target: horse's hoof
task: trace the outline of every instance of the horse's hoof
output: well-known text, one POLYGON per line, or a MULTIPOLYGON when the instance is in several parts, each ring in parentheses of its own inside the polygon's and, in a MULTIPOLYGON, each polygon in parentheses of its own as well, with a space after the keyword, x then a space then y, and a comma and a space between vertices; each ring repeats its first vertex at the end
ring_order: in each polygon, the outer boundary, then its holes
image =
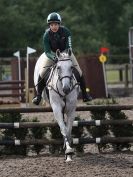
POLYGON ((72 155, 66 155, 66 161, 64 162, 71 162, 72 160, 72 155))
POLYGON ((74 149, 72 148, 68 148, 70 149, 66 149, 65 152, 66 155, 73 155, 74 153, 74 149))

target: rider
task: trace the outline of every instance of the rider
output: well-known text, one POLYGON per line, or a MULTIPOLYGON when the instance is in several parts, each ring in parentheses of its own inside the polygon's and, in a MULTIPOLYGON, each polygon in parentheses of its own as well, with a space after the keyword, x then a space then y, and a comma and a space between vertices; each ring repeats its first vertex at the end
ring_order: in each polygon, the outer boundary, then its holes
MULTIPOLYGON (((58 48, 61 52, 65 50, 65 49, 72 48, 71 39, 71 34, 69 30, 66 27, 62 26, 61 25, 61 17, 58 13, 54 12, 52 13, 50 13, 47 18, 47 23, 49 26, 49 27, 45 32, 43 38, 44 49, 44 53, 39 57, 42 57, 43 59, 42 68, 40 71, 38 80, 37 91, 37 95, 32 101, 34 104, 39 105, 41 98, 42 92, 45 86, 46 86, 46 81, 45 83, 42 79, 46 73, 46 72, 48 68, 46 67, 52 65, 56 62, 56 58, 55 53, 58 48)), ((72 52, 71 58, 75 67, 79 73, 80 77, 80 79, 79 80, 82 93, 83 101, 86 102, 92 100, 91 96, 86 92, 85 80, 84 79, 82 72, 76 59, 73 53, 72 52)))

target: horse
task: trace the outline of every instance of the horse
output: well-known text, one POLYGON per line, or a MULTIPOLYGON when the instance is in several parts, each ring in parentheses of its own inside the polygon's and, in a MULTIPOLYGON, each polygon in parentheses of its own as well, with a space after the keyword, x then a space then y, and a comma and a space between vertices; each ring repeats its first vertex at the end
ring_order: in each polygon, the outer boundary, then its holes
MULTIPOLYGON (((47 85, 45 89, 47 88, 49 92, 49 102, 52 108, 55 120, 56 120, 60 128, 61 133, 64 139, 64 146, 65 152, 66 162, 72 161, 72 156, 74 153, 74 149, 71 147, 72 139, 71 135, 73 122, 75 118, 75 113, 79 91, 80 90, 79 85, 73 72, 75 68, 71 59, 72 52, 69 48, 68 51, 59 52, 61 51, 57 50, 56 52, 56 56, 57 60, 56 64, 52 66, 51 72, 48 80, 46 85, 47 85)), ((34 74, 34 79, 36 82, 36 74, 34 74)), ((36 71, 36 73, 38 72, 40 71, 36 71)), ((43 92, 43 96, 45 95, 43 92)))

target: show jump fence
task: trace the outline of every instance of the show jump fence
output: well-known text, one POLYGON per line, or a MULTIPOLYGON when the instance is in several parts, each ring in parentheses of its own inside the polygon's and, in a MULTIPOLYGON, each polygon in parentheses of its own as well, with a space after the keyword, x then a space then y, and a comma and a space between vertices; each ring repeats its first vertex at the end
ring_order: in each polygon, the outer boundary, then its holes
MULTIPOLYGON (((73 138, 73 144, 83 144, 98 143, 96 144, 103 143, 133 143, 133 137, 98 137, 96 138, 73 138)), ((16 145, 23 145, 48 144, 63 144, 63 140, 57 139, 36 139, 24 140, 20 140, 14 139, 16 140, 2 140, 0 141, 0 145, 7 145, 11 144, 16 145)), ((73 126, 77 127, 78 126, 92 126, 111 125, 132 125, 133 127, 133 120, 125 120, 121 119, 123 120, 100 120, 80 121, 74 121, 73 126)), ((0 123, 0 129, 26 128, 43 127, 52 127, 57 126, 57 123, 53 123, 49 122, 50 123, 30 122, 16 122, 12 123, 0 123)), ((108 111, 113 110, 133 110, 133 105, 96 105, 92 106, 83 106, 77 107, 76 111, 97 111, 104 110, 108 111)), ((35 108, 0 108, 0 113, 30 113, 37 112, 35 113, 44 112, 50 112, 53 110, 50 108, 43 108, 37 107, 35 108)))

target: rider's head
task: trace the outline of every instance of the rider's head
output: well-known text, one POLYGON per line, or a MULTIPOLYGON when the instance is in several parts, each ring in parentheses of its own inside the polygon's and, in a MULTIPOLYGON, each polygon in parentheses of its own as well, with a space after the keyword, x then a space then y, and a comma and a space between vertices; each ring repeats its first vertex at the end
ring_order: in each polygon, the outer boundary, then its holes
POLYGON ((47 24, 49 24, 50 28, 53 32, 57 32, 61 23, 61 17, 58 13, 54 12, 52 13, 50 13, 47 18, 47 24))
POLYGON ((54 23, 52 22, 56 23, 61 24, 61 17, 58 13, 54 12, 52 13, 50 13, 47 18, 47 24, 54 23))

